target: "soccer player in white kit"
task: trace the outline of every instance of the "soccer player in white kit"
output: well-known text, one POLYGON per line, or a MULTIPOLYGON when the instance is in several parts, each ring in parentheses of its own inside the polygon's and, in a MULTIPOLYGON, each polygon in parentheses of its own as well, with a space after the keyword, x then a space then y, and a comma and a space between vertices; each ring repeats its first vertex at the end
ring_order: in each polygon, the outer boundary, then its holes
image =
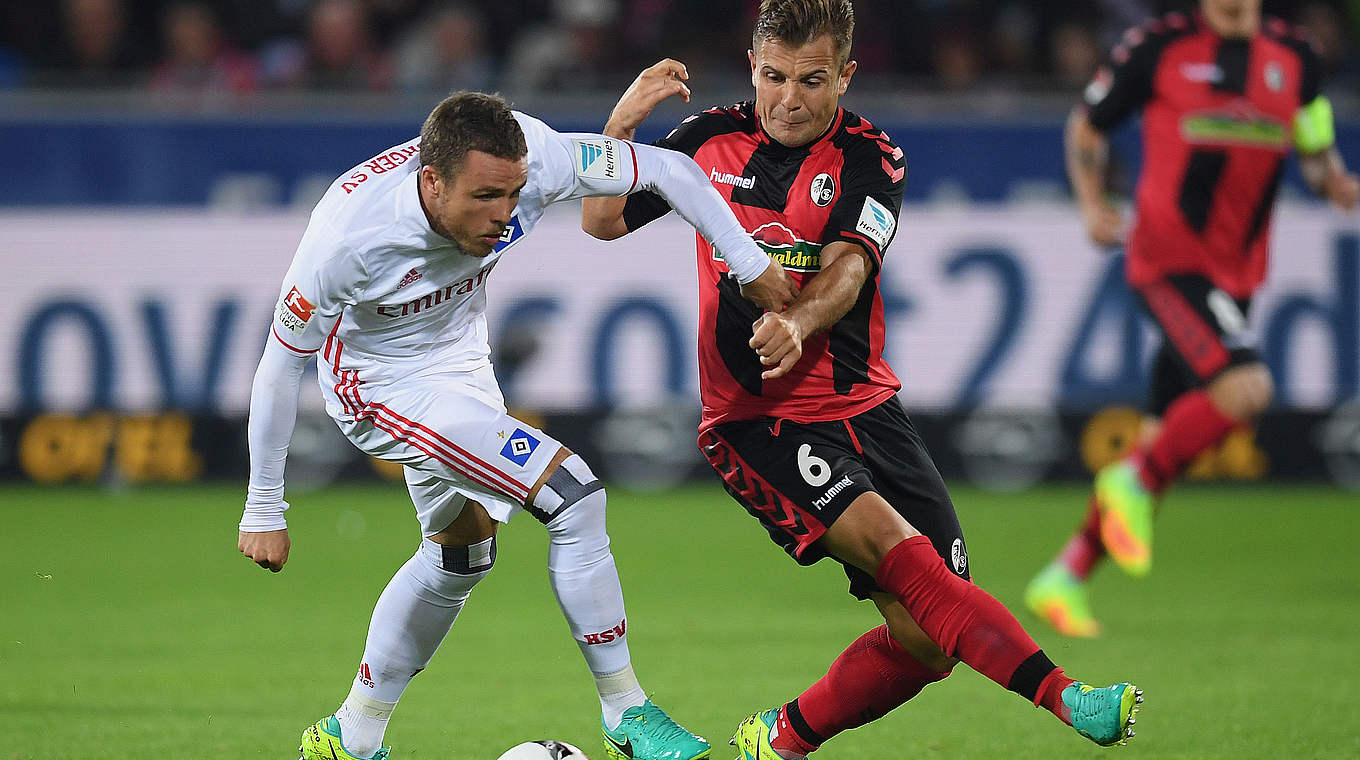
POLYGON ((406 685, 432 658, 471 591, 495 564, 495 528, 523 509, 546 525, 550 538, 548 570, 554 593, 598 686, 606 755, 639 760, 692 760, 709 757, 709 743, 680 727, 646 697, 630 665, 623 598, 606 531, 604 490, 585 462, 545 433, 508 415, 490 363, 485 312, 485 281, 502 255, 530 232, 549 203, 649 189, 661 195, 714 245, 749 298, 777 310, 795 295, 788 275, 754 244, 696 164, 683 154, 593 134, 561 134, 488 94, 458 93, 441 102, 426 120, 419 139, 393 147, 337 178, 316 207, 282 286, 272 326, 253 385, 249 429, 251 473, 237 547, 256 563, 277 573, 288 558, 283 476, 304 364, 315 353, 326 410, 354 445, 373 456, 402 464, 423 535, 419 548, 386 586, 375 606, 358 674, 342 707, 303 732, 303 760, 382 760, 390 751, 381 745, 387 723, 406 685))

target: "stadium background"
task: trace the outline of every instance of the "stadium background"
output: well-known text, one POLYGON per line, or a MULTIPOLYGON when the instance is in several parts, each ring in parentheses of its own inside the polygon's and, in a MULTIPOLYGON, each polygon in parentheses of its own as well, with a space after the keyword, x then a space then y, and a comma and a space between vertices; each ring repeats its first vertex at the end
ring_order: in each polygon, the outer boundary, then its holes
MULTIPOLYGON (((10 317, 0 327, 0 518, 8 547, 0 567, 0 755, 29 759, 178 755, 202 737, 247 756, 269 755, 343 694, 372 595, 410 549, 409 507, 389 471, 359 456, 321 412, 314 381, 306 381, 288 469, 294 532, 312 543, 278 579, 247 573, 227 551, 245 481, 248 390, 278 285, 313 202, 339 172, 414 134, 429 107, 452 87, 493 88, 561 130, 596 130, 637 70, 666 54, 688 63, 695 102, 663 105, 638 134, 650 141, 691 111, 750 97, 744 71, 751 0, 506 0, 447 4, 423 0, 174 2, 5 0, 0 6, 0 253, 10 317), (359 590, 329 626, 299 615, 319 585, 359 590), (249 676, 263 662, 276 669, 268 700, 249 676), (297 662, 299 650, 324 652, 324 675, 297 662)), ((1121 283, 1118 252, 1093 249, 1071 204, 1062 167, 1061 123, 1094 66, 1126 26, 1176 3, 1151 1, 857 0, 859 73, 843 103, 883 127, 908 155, 907 201, 884 274, 890 360, 904 381, 903 397, 955 491, 984 586, 1017 609, 1020 588, 1079 518, 1088 471, 1130 443, 1154 336, 1121 283)), ((1192 478, 1257 484, 1176 491, 1153 580, 1129 590, 1113 572, 1097 578, 1097 605, 1112 633, 1094 646, 1053 645, 1073 667, 1144 674, 1167 706, 1146 757, 1321 757, 1360 753, 1353 703, 1294 678, 1323 661, 1336 673, 1357 672, 1356 497, 1360 484, 1360 216, 1339 214, 1308 198, 1292 165, 1276 222, 1271 279, 1251 317, 1281 392, 1257 433, 1238 435, 1196 464, 1192 478), (1233 700, 1208 726, 1193 691, 1207 661, 1233 700), (1296 632, 1276 636, 1281 615, 1296 632)), ((786 619, 798 640, 776 644, 729 621, 845 604, 833 568, 798 574, 725 499, 695 451, 693 233, 672 216, 612 245, 588 239, 566 207, 499 267, 489 286, 494 356, 510 405, 584 455, 611 483, 611 524, 649 684, 662 684, 668 707, 714 737, 754 701, 790 697, 870 618, 786 619), (782 663, 717 694, 682 692, 691 665, 720 680, 744 664, 750 635, 782 663), (640 594, 641 578, 673 590, 674 605, 640 594), (769 590, 753 601, 733 588, 733 577, 769 590)), ((413 689, 389 738, 418 757, 482 758, 531 735, 489 706, 450 721, 435 706, 467 701, 440 673, 492 681, 512 704, 548 710, 533 725, 590 749, 590 692, 534 562, 504 561, 456 636, 490 653, 483 664, 446 654, 413 689), (495 626, 515 614, 515 628, 543 646, 530 658, 495 626), (517 679, 561 688, 516 690, 517 679)), ((885 757, 907 735, 928 756, 1051 757, 1073 745, 994 689, 967 673, 912 712, 838 740, 846 756, 885 757)), ((1310 25, 1327 61, 1342 153, 1360 165, 1360 9, 1356 2, 1265 2, 1267 10, 1310 25)), ((1127 192, 1139 162, 1136 125, 1116 135, 1116 186, 1127 192)), ((531 527, 510 526, 502 556, 540 538, 531 527)))
MULTIPOLYGON (((403 0, 217 3, 71 0, 48 4, 9 3, 0 14, 0 134, 3 138, 0 235, 13 315, 0 332, 0 475, 40 481, 241 479, 246 462, 241 422, 272 296, 312 203, 340 171, 410 136, 446 86, 492 87, 561 130, 596 130, 633 73, 665 52, 689 63, 696 102, 665 104, 638 134, 649 141, 692 110, 748 97, 743 51, 753 2, 534 0, 471 4, 403 0)), ((1118 257, 1087 244, 1069 202, 1062 163, 1061 120, 1084 80, 1125 25, 1169 4, 1120 0, 1092 3, 865 2, 855 44, 860 71, 844 104, 865 113, 907 150, 907 203, 884 283, 890 359, 905 381, 904 393, 945 473, 1002 489, 1081 475, 1126 444, 1154 339, 1118 277, 1118 257)), ((496 362, 509 401, 624 482, 658 487, 707 474, 692 444, 695 389, 691 236, 673 216, 622 243, 602 244, 578 232, 571 209, 560 209, 525 251, 502 265, 490 285, 496 362)), ((1271 281, 1251 319, 1281 389, 1259 437, 1238 436, 1195 469, 1201 476, 1327 480, 1360 485, 1360 223, 1306 198, 1292 166, 1277 224, 1271 281)), ((1360 157, 1355 5, 1269 2, 1266 8, 1311 25, 1331 72, 1342 153, 1360 157)), ((292 480, 315 482, 368 472, 322 418, 310 382, 292 480)), ((1136 127, 1117 135, 1116 187, 1127 189, 1139 163, 1136 127)))

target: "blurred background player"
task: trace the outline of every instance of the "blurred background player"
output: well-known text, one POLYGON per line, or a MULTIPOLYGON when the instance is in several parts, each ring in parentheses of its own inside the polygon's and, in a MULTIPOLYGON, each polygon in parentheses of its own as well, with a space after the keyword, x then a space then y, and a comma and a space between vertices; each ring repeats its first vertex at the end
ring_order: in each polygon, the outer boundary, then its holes
POLYGON ((1249 425, 1272 402, 1273 380, 1246 333, 1248 307, 1265 276, 1272 214, 1287 155, 1296 150, 1309 189, 1343 209, 1356 208, 1360 181, 1348 171, 1335 147, 1331 104, 1320 94, 1321 64, 1302 32, 1261 13, 1260 0, 1202 0, 1198 14, 1170 14, 1127 32, 1070 117, 1066 134, 1067 169, 1088 233, 1095 243, 1109 247, 1124 242, 1123 219, 1105 197, 1109 133, 1136 112, 1142 110, 1143 167, 1135 198, 1136 219, 1127 241, 1126 277, 1164 337, 1152 368, 1149 411, 1161 421, 1146 428, 1141 445, 1128 457, 1099 471, 1085 521, 1056 558, 1028 584, 1025 604, 1064 635, 1090 637, 1100 633, 1082 584, 1105 554, 1133 577, 1147 575, 1152 561, 1152 521, 1162 495, 1199 453, 1217 444, 1233 429, 1249 425))
MULTIPOLYGON (((304 731, 301 749, 305 760, 386 758, 382 737, 399 697, 440 646, 473 588, 496 562, 496 527, 524 509, 546 526, 550 542, 548 565, 551 586, 598 686, 606 745, 617 742, 629 758, 692 760, 709 757, 709 744, 678 726, 646 697, 631 669, 622 592, 606 532, 604 489, 584 461, 545 433, 508 415, 490 363, 485 312, 485 281, 505 251, 533 229, 548 205, 593 194, 623 194, 642 187, 660 193, 717 245, 734 271, 758 288, 772 282, 768 304, 790 298, 787 275, 754 244, 690 159, 671 152, 594 135, 562 135, 489 95, 461 92, 440 102, 427 119, 418 139, 396 146, 338 178, 316 208, 281 289, 272 327, 252 388, 249 430, 251 477, 237 545, 242 554, 277 573, 289 558, 283 476, 304 364, 319 350, 318 373, 327 411, 354 446, 375 457, 403 465, 423 536, 415 555, 394 575, 374 608, 361 665, 350 694, 338 711, 304 731)), ((318 611, 330 611, 344 603, 323 597, 318 611)))
MULTIPOLYGON (((998 601, 970 582, 962 531, 943 482, 895 394, 902 387, 882 356, 884 323, 879 281, 883 252, 894 237, 907 172, 902 150, 868 121, 837 105, 858 65, 849 56, 855 14, 849 0, 765 0, 760 7, 748 56, 755 100, 690 116, 657 145, 692 155, 750 233, 773 248, 802 290, 786 310, 765 312, 746 299, 703 239, 698 240, 700 389, 703 405, 698 444, 727 489, 801 565, 831 556, 844 566, 855 598, 873 600, 886 621, 850 645, 821 680, 783 707, 758 713, 742 724, 735 739, 745 760, 804 757, 838 733, 883 715, 950 673, 958 659, 1105 746, 1127 739, 1139 691, 1127 682, 1097 690, 1065 676, 998 601)), ((684 65, 667 59, 644 71, 616 105, 604 133, 628 139, 656 105, 673 94, 689 98, 684 65)), ((620 237, 667 213, 671 205, 653 193, 583 201, 583 228, 603 240, 620 237)))

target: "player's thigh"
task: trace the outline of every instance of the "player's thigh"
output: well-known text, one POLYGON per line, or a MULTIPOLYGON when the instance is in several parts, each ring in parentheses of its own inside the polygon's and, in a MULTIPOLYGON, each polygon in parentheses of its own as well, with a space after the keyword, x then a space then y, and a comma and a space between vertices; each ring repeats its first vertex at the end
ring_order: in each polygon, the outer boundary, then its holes
POLYGON ((966 542, 951 496, 925 445, 899 401, 895 397, 875 408, 853 418, 849 422, 869 467, 877 491, 916 531, 930 539, 932 545, 955 574, 965 579, 970 579, 966 542))
POLYGON ((773 540, 801 564, 811 564, 828 555, 819 540, 858 496, 873 490, 873 484, 842 422, 798 424, 785 420, 756 420, 725 423, 704 431, 699 438, 700 449, 734 499, 763 524, 773 540))
MULTIPOLYGON (((1164 348, 1172 365, 1176 366, 1186 387, 1204 387, 1228 369, 1261 362, 1247 327, 1248 300, 1235 300, 1201 275, 1185 274, 1167 276, 1137 288, 1138 297, 1164 337, 1164 348)), ((1175 389, 1169 383, 1164 395, 1175 389)))
POLYGON ((425 386, 411 386, 370 396, 346 433, 360 448, 377 457, 405 465, 407 484, 425 535, 432 535, 448 527, 461 513, 465 500, 477 501, 495 521, 506 522, 521 509, 554 460, 562 445, 540 430, 508 415, 503 407, 492 405, 484 394, 462 392, 456 383, 442 383, 425 386))

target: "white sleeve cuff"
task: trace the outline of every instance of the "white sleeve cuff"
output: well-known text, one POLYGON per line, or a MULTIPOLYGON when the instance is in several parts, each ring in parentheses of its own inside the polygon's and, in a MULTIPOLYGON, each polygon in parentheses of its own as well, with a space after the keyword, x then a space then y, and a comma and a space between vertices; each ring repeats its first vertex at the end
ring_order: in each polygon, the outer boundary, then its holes
POLYGON ((289 507, 288 502, 279 502, 269 505, 253 505, 248 503, 245 507, 242 518, 238 526, 240 532, 250 533, 265 532, 286 529, 287 525, 284 513, 289 507))

